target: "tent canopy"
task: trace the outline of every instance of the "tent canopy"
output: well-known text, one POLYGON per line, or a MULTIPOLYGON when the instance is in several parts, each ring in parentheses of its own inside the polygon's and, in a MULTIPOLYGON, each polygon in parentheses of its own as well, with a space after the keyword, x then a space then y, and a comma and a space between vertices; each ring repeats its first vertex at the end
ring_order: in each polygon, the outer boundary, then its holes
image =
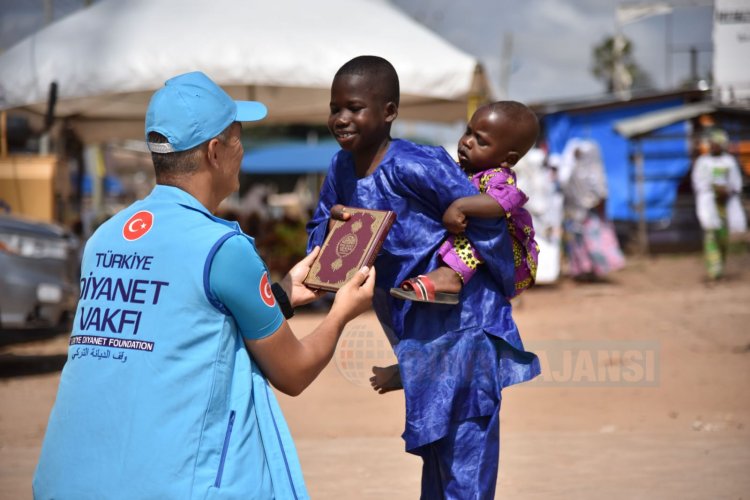
POLYGON ((43 115, 51 82, 58 83, 57 117, 68 117, 86 141, 116 138, 141 138, 146 107, 151 94, 172 76, 197 69, 205 72, 237 99, 261 100, 270 108, 266 123, 323 123, 327 117, 330 83, 337 69, 350 58, 365 54, 381 55, 393 63, 401 79, 401 118, 446 121, 464 120, 469 92, 489 89, 478 61, 423 27, 384 0, 318 0, 314 2, 243 0, 104 0, 46 27, 0 55, 0 109, 26 109, 43 115))

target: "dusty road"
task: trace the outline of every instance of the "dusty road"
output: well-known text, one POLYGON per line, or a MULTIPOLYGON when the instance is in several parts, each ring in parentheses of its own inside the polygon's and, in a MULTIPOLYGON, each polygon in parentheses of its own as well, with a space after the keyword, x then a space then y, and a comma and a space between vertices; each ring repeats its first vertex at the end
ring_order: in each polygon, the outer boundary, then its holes
MULTIPOLYGON (((534 382, 505 390, 501 418, 501 459, 498 499, 750 499, 750 255, 732 256, 729 279, 714 287, 706 287, 699 255, 634 260, 608 284, 578 285, 566 280, 556 286, 530 290, 513 312, 528 347, 542 356, 544 375, 534 382)), ((369 366, 393 360, 373 315, 365 315, 354 321, 344 334, 334 361, 306 393, 297 398, 278 396, 296 441, 311 497, 325 499, 415 499, 419 495, 420 460, 402 451, 403 394, 376 395, 366 383, 369 366)), ((66 350, 66 337, 3 348, 0 354, 0 499, 31 499, 30 483, 66 350)), ((319 317, 309 314, 293 318, 294 328, 303 333, 315 324, 319 317)))

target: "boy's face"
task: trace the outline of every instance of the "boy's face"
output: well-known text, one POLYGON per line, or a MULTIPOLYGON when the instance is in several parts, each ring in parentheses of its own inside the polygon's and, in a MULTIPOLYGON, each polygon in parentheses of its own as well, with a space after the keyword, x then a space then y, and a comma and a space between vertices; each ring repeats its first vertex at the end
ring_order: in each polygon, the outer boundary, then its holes
POLYGON ((512 125, 507 118, 500 114, 491 111, 485 107, 476 111, 469 122, 465 131, 458 143, 458 159, 463 169, 468 172, 477 172, 500 166, 503 162, 507 162, 513 165, 520 157, 514 149, 513 140, 514 134, 510 133, 512 125))
POLYGON ((343 150, 355 152, 365 151, 369 148, 379 146, 389 135, 390 125, 397 116, 397 108, 394 102, 386 102, 373 87, 374 83, 368 82, 366 77, 358 75, 342 75, 335 78, 332 84, 331 91, 330 112, 327 126, 343 150))

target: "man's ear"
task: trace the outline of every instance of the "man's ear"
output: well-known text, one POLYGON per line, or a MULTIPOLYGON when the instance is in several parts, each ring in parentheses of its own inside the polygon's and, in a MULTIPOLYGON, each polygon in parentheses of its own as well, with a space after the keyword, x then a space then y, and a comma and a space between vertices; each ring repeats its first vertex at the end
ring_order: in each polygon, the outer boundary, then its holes
POLYGON ((398 106, 394 102, 390 101, 385 106, 385 123, 391 123, 397 118, 398 114, 398 106))
POLYGON ((220 142, 218 138, 213 138, 208 142, 205 153, 208 162, 210 166, 215 167, 219 167, 218 152, 217 147, 220 142))
POLYGON ((518 153, 514 151, 510 151, 506 157, 505 163, 509 164, 510 165, 514 165, 519 161, 521 157, 518 153))

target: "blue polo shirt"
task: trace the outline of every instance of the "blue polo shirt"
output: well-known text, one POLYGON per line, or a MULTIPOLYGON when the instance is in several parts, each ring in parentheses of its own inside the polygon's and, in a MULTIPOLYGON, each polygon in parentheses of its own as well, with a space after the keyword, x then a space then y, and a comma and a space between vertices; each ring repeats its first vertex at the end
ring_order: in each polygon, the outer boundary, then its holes
POLYGON ((284 320, 270 290, 268 271, 255 250, 253 240, 241 232, 237 224, 214 217, 194 197, 175 187, 158 185, 147 198, 128 207, 101 226, 87 243, 82 264, 81 293, 68 355, 48 425, 33 485, 35 498, 79 499, 306 498, 307 494, 291 436, 267 381, 245 348, 244 339, 257 339, 273 334, 284 320))

